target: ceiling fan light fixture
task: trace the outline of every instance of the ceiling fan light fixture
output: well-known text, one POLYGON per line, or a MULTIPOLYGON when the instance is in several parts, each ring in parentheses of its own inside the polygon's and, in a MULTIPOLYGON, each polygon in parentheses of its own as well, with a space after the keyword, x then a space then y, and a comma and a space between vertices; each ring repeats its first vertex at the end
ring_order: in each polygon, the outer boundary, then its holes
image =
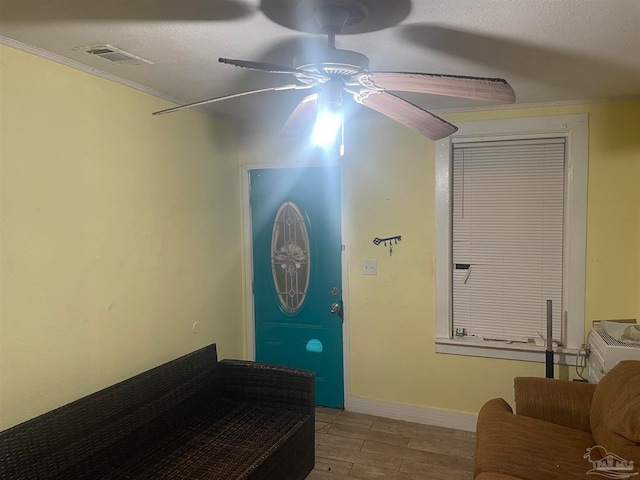
POLYGON ((339 131, 343 131, 343 120, 342 85, 340 81, 329 81, 321 86, 321 90, 318 99, 318 107, 314 127, 311 136, 311 141, 313 145, 325 148, 330 147, 334 142, 339 131))

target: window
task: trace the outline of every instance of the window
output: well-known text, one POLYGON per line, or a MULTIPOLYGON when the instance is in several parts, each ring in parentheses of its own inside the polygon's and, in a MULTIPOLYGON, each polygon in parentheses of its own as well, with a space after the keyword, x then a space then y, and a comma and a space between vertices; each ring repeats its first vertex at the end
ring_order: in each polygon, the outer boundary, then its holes
POLYGON ((529 343, 539 332, 546 336, 546 299, 553 300, 554 340, 559 340, 558 361, 569 363, 584 340, 584 291, 588 130, 586 114, 554 117, 461 123, 458 134, 438 142, 436 148, 436 352, 544 361, 543 348, 529 343), (463 328, 466 336, 456 336, 456 330, 461 333, 463 328))
POLYGON ((546 335, 546 301, 552 300, 554 326, 553 339, 561 340, 562 261, 565 145, 564 138, 549 138, 540 140, 456 143, 453 147, 452 244, 453 269, 452 306, 452 329, 465 335, 505 341, 525 342, 542 332, 546 335))
POLYGON ((289 313, 295 313, 300 309, 306 296, 310 275, 310 258, 309 237, 303 213, 293 201, 285 201, 280 207, 276 214, 272 232, 271 253, 272 272, 274 283, 280 303, 284 310, 289 313))

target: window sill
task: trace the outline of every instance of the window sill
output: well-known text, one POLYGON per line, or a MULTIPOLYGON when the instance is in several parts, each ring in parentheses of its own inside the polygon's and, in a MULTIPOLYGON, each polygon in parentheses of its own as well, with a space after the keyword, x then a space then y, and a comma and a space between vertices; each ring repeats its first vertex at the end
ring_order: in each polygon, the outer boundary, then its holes
MULTIPOLYGON (((450 354, 470 356, 524 361, 545 363, 545 347, 538 346, 521 343, 513 343, 509 344, 505 342, 473 339, 468 338, 436 338, 435 345, 436 353, 450 354)), ((578 359, 579 350, 565 347, 554 348, 554 364, 575 366, 578 359)))

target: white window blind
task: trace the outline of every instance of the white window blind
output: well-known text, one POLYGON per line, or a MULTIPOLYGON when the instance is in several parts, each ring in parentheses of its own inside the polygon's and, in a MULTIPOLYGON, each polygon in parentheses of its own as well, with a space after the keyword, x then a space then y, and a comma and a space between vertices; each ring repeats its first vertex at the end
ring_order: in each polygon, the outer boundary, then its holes
POLYGON ((563 237, 565 141, 562 137, 545 139, 492 142, 458 143, 453 146, 452 249, 453 268, 452 323, 453 331, 464 328, 467 334, 489 339, 523 341, 541 334, 546 336, 546 300, 553 301, 553 339, 561 342, 562 306, 563 237))

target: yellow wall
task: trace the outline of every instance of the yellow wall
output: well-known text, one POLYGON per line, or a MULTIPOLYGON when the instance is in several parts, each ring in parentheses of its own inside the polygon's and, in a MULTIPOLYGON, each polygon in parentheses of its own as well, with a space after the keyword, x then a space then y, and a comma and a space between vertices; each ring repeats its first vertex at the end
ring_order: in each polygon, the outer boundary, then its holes
POLYGON ((242 357, 240 233, 237 145, 231 127, 194 111, 154 118, 150 112, 171 106, 165 101, 32 55, 0 46, 1 264, 2 269, 0 331, 0 425, 2 429, 207 344, 217 341, 220 357, 242 357), (192 333, 193 322, 199 322, 198 334, 192 333))
MULTIPOLYGON (((306 150, 277 142, 235 143, 231 127, 195 112, 153 118, 148 113, 166 107, 167 103, 142 93, 9 48, 0 47, 0 180, 1 192, 0 429, 11 425, 213 341, 219 344, 220 357, 240 357, 243 351, 240 177, 238 163, 303 163, 313 157, 306 150), (195 321, 201 322, 197 336, 190 330, 195 321)), ((542 364, 434 354, 434 143, 385 119, 357 121, 349 125, 344 170, 344 212, 347 228, 351 390, 353 395, 405 404, 476 413, 485 400, 499 395, 511 401, 513 376, 544 374, 542 364), (400 234, 403 238, 392 254, 372 244, 373 237, 400 234), (363 276, 359 274, 361 258, 378 259, 378 276, 363 276)), ((590 139, 587 258, 586 324, 597 318, 640 317, 640 101, 632 102, 449 115, 451 121, 579 113, 589 113, 590 139)))
MULTIPOLYGON (((344 213, 347 227, 346 238, 348 257, 348 312, 350 340, 351 391, 354 396, 447 410, 476 413, 488 398, 501 397, 513 401, 513 376, 544 376, 544 364, 438 354, 434 353, 434 170, 435 144, 409 130, 384 119, 353 122, 348 128, 344 164, 344 213), (402 235, 402 240, 390 256, 388 250, 371 242, 374 237, 402 235), (360 276, 360 262, 363 258, 378 259, 378 276, 360 276)), ((452 122, 486 119, 581 113, 589 113, 590 141, 587 252, 586 323, 603 318, 640 318, 640 102, 619 103, 447 115, 452 122)), ((242 151, 242 162, 249 163, 285 161, 303 163, 309 158, 301 148, 288 155, 286 147, 261 145, 242 151)), ((567 366, 556 373, 564 379, 575 375, 567 366)))

